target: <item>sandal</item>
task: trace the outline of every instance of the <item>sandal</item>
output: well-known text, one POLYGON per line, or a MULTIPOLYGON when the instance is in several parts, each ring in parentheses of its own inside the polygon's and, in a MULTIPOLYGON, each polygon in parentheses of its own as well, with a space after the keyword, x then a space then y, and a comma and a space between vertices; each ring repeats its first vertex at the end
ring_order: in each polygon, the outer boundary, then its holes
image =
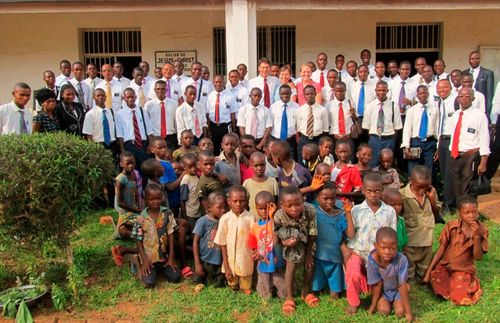
POLYGON ((184 267, 181 271, 181 275, 184 277, 182 278, 191 278, 193 275, 192 269, 188 266, 184 267))
POLYGON ((295 312, 296 307, 295 302, 294 300, 285 300, 285 301, 282 307, 282 314, 286 316, 290 316, 291 315, 295 312))
POLYGON ((247 290, 243 290, 243 293, 246 295, 251 295, 252 294, 252 290, 250 289, 245 289, 247 290))
POLYGON ((309 293, 309 294, 302 298, 306 304, 310 307, 315 307, 319 305, 320 299, 313 294, 314 293, 309 293))
POLYGON ((123 266, 123 256, 119 254, 119 246, 113 246, 111 249, 111 253, 114 261, 116 265, 116 266, 120 267, 123 266))

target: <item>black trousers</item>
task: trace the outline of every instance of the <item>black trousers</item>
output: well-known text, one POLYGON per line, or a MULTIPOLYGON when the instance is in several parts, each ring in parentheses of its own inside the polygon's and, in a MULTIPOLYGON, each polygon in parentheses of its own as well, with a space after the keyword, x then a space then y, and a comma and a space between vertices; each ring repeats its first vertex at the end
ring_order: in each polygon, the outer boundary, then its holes
POLYGON ((138 148, 134 142, 135 141, 128 141, 124 143, 125 149, 125 150, 130 152, 134 155, 136 162, 136 169, 140 171, 140 167, 144 161, 151 158, 151 157, 147 152, 146 147, 147 149, 147 141, 142 141, 142 147, 138 148))
POLYGON ((490 148, 491 152, 491 153, 488 159, 487 168, 485 175, 489 178, 491 179, 495 174, 500 164, 500 119, 499 117, 496 123, 495 136, 490 148))
POLYGON ((170 134, 172 135, 168 135, 164 138, 166 142, 167 148, 173 151, 179 147, 178 143, 177 134, 170 134))
POLYGON ((458 159, 450 158, 448 165, 448 170, 450 178, 450 182, 453 194, 453 203, 447 206, 451 207, 456 208, 456 199, 463 195, 468 194, 469 190, 470 183, 475 175, 480 157, 478 152, 474 153, 469 156, 458 157, 458 159))
POLYGON ((216 156, 220 154, 221 150, 222 139, 225 135, 229 133, 229 129, 228 128, 230 124, 231 123, 221 123, 217 125, 218 124, 211 122, 213 121, 209 121, 210 123, 210 132, 214 146, 214 153, 216 156))
MULTIPOLYGON (((296 161, 300 160, 299 159, 299 156, 297 156, 297 143, 296 136, 294 135, 286 139, 289 144, 291 148, 291 157, 296 161)), ((282 139, 271 136, 274 139, 279 141, 282 139)))
POLYGON ((445 137, 441 136, 438 147, 438 159, 440 171, 443 183, 443 201, 445 205, 449 205, 454 203, 454 198, 453 191, 451 186, 450 173, 448 169, 449 161, 451 157, 449 149, 450 141, 450 137, 445 137))

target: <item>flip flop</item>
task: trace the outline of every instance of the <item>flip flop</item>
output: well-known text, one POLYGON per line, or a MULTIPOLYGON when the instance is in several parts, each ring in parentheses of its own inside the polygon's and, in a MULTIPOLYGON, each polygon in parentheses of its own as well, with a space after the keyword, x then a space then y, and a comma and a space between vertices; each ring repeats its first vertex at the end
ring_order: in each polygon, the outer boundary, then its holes
POLYGON ((120 267, 123 266, 123 256, 120 255, 118 251, 119 246, 113 246, 111 249, 112 256, 114 261, 116 265, 116 266, 120 267))
POLYGON ((181 275, 185 278, 191 278, 193 275, 192 269, 188 266, 184 267, 181 271, 181 275))
POLYGON ((296 306, 294 300, 285 300, 285 301, 282 307, 282 314, 286 316, 290 316, 291 315, 295 312, 296 306))
POLYGON ((320 299, 313 294, 314 293, 309 293, 309 294, 302 298, 306 304, 310 307, 315 307, 319 305, 320 299))

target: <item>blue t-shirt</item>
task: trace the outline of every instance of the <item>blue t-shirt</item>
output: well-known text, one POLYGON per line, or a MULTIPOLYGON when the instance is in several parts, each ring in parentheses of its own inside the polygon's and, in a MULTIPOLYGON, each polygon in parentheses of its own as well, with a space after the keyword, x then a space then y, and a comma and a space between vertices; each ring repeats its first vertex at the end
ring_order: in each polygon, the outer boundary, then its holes
POLYGON ((382 294, 386 300, 390 302, 401 299, 400 298, 398 287, 407 282, 408 276, 408 261, 405 255, 399 252, 396 255, 388 265, 384 268, 380 267, 373 258, 373 253, 377 250, 373 250, 368 256, 367 267, 367 281, 369 285, 374 285, 383 280, 383 287, 382 294))
POLYGON ((200 236, 199 245, 200 259, 205 262, 215 265, 222 265, 222 257, 220 248, 217 244, 213 243, 217 232, 219 221, 206 215, 197 220, 194 228, 193 233, 200 236))
MULTIPOLYGON (((170 162, 162 160, 160 160, 160 162, 164 169, 164 174, 160 179, 160 183, 163 184, 167 184, 173 182, 177 179, 177 177, 173 168, 170 163, 170 162)), ((180 205, 180 187, 176 187, 173 191, 168 191, 167 193, 169 205, 170 208, 175 207, 179 207, 180 205)))
POLYGON ((320 206, 316 205, 315 206, 317 213, 316 217, 317 221, 317 228, 318 234, 316 238, 316 246, 317 248, 315 257, 318 259, 335 263, 341 264, 343 259, 340 247, 345 232, 347 228, 347 223, 344 212, 342 212, 334 216, 327 214, 320 206))

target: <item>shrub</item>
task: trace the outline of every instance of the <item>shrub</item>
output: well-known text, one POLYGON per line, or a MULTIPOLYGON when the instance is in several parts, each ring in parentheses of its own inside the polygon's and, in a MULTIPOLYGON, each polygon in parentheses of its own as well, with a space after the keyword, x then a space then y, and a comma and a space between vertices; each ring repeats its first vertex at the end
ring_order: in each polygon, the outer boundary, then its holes
POLYGON ((93 198, 101 192, 104 185, 112 176, 113 163, 111 154, 100 145, 63 133, 45 134, 0 136, 0 229, 4 229, 16 242, 33 246, 33 250, 41 252, 43 243, 49 240, 61 248, 69 247, 69 238, 76 228, 76 214, 88 208, 93 198))

